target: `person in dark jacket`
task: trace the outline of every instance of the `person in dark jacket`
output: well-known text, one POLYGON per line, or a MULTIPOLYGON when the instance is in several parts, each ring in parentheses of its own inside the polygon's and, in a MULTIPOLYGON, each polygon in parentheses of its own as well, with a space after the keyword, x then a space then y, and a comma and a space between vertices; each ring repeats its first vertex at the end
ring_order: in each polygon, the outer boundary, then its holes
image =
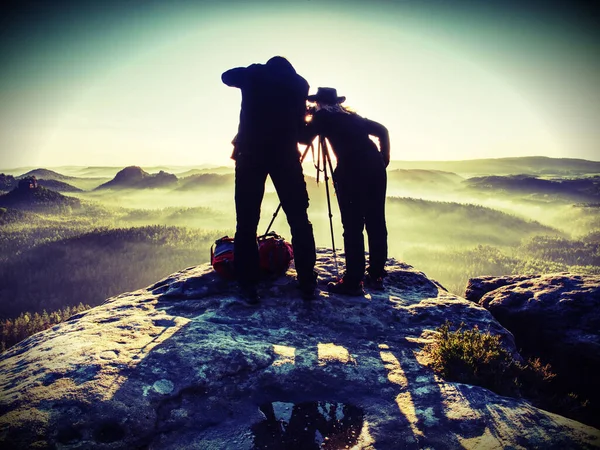
POLYGON ((383 289, 383 278, 385 274, 385 263, 387 259, 387 231, 385 217, 385 205, 387 180, 386 169, 390 160, 390 146, 388 130, 381 124, 362 117, 341 105, 345 101, 345 97, 338 97, 336 89, 319 87, 316 95, 308 96, 308 102, 316 102, 315 112, 306 126, 303 142, 308 144, 318 135, 327 139, 337 160, 337 165, 333 175, 342 220, 346 265, 346 271, 343 277, 336 282, 329 283, 328 287, 331 292, 353 295, 364 295, 363 280, 365 272, 365 248, 363 230, 367 230, 369 251, 369 263, 366 280, 376 289, 383 289), (379 148, 370 137, 371 135, 379 139, 379 148))
POLYGON ((313 297, 316 286, 316 276, 314 269, 316 254, 313 230, 307 214, 309 200, 301 164, 298 144, 304 123, 309 86, 306 80, 298 74, 290 63, 283 57, 275 56, 263 64, 253 64, 249 66, 230 69, 222 74, 222 80, 226 85, 241 89, 242 99, 238 132, 234 140, 234 151, 232 157, 236 161, 235 177, 236 231, 234 241, 234 265, 242 297, 249 303, 259 302, 256 287, 259 277, 259 258, 256 238, 266 179, 269 174, 274 185, 291 230, 295 264, 300 289, 304 298, 309 299, 313 297))

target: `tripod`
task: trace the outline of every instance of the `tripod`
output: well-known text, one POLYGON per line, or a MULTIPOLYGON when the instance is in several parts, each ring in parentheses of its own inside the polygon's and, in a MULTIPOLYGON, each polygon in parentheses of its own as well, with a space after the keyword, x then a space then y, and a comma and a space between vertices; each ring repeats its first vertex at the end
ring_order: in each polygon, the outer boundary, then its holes
MULTIPOLYGON (((333 227, 329 185, 329 173, 333 178, 333 169, 326 139, 323 135, 318 135, 318 142, 317 157, 315 160, 314 147, 313 142, 308 144, 301 157, 299 162, 303 162, 309 150, 312 150, 313 163, 317 171, 316 182, 319 183, 319 176, 322 171, 324 175, 326 194, 329 220, 333 254, 336 273, 336 276, 339 276, 339 271, 338 266, 333 227)), ((268 234, 282 206, 281 202, 280 202, 274 213, 265 233, 268 234)))

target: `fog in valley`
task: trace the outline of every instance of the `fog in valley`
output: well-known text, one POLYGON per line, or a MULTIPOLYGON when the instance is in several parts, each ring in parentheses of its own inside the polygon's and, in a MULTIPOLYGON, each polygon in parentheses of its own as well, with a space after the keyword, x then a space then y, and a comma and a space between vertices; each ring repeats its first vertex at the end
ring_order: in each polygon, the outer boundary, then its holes
MULTIPOLYGON (((24 168, 0 171, 0 268, 0 318, 13 318, 26 311, 40 313, 80 304, 93 306, 116 294, 142 288, 174 272, 209 261, 211 244, 221 236, 235 234, 234 171, 232 167, 164 167, 58 167, 47 170, 24 168), (36 175, 38 189, 19 190, 19 180, 28 175, 36 175)), ((520 168, 518 158, 511 158, 512 169, 488 159, 486 164, 465 163, 461 172, 454 161, 421 168, 395 161, 388 167, 388 197, 386 206, 389 256, 414 266, 456 294, 463 295, 469 277, 565 271, 600 274, 600 170, 594 161, 582 166, 563 159, 558 171, 555 159, 541 158, 536 165, 525 158, 520 168)), ((317 185, 315 167, 305 163, 305 173, 310 199, 309 213, 318 247, 333 247, 323 173, 317 185)), ((271 181, 267 182, 258 234, 264 233, 279 203, 271 181)), ((333 237, 340 261, 344 261, 342 229, 335 191, 330 183, 333 237)), ((291 240, 285 214, 281 210, 271 229, 291 240)))

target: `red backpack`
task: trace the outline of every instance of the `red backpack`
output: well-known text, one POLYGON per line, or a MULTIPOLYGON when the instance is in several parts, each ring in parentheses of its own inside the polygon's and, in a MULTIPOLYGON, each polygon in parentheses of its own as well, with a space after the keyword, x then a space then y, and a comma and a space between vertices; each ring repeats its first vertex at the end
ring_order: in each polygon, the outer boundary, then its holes
MULTIPOLYGON (((293 249, 290 243, 274 232, 270 232, 257 238, 259 256, 259 265, 261 273, 268 276, 278 276, 284 274, 287 270, 293 258, 293 249)), ((229 280, 235 280, 234 259, 234 239, 227 236, 224 236, 216 241, 211 248, 211 264, 216 272, 222 277, 229 280)))
POLYGON ((287 270, 291 262, 294 257, 292 245, 273 231, 269 233, 258 237, 259 265, 262 273, 271 276, 278 276, 284 274, 287 270))
POLYGON ((211 264, 216 272, 222 277, 229 280, 235 279, 234 262, 234 239, 227 236, 224 236, 216 241, 212 247, 211 245, 211 264))

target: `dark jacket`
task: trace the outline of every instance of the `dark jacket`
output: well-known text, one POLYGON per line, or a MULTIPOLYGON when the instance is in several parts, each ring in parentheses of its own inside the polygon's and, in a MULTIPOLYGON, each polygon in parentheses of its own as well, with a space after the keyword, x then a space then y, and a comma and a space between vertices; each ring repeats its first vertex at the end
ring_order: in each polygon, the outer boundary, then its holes
POLYGON ((364 118, 354 113, 331 112, 323 109, 316 112, 311 120, 306 126, 302 142, 308 144, 318 135, 326 137, 330 143, 338 162, 338 167, 353 167, 360 168, 364 163, 383 160, 385 166, 389 165, 390 155, 390 145, 388 129, 377 122, 364 118), (379 149, 369 136, 373 136, 379 139, 379 149))
POLYGON ((303 127, 309 86, 306 80, 295 72, 294 67, 281 57, 279 62, 263 64, 253 64, 247 67, 234 68, 222 73, 222 81, 229 86, 240 88, 242 92, 242 100, 238 133, 234 141, 236 150, 233 154, 248 153, 258 156, 275 152, 295 152, 297 158, 297 145, 303 127))

